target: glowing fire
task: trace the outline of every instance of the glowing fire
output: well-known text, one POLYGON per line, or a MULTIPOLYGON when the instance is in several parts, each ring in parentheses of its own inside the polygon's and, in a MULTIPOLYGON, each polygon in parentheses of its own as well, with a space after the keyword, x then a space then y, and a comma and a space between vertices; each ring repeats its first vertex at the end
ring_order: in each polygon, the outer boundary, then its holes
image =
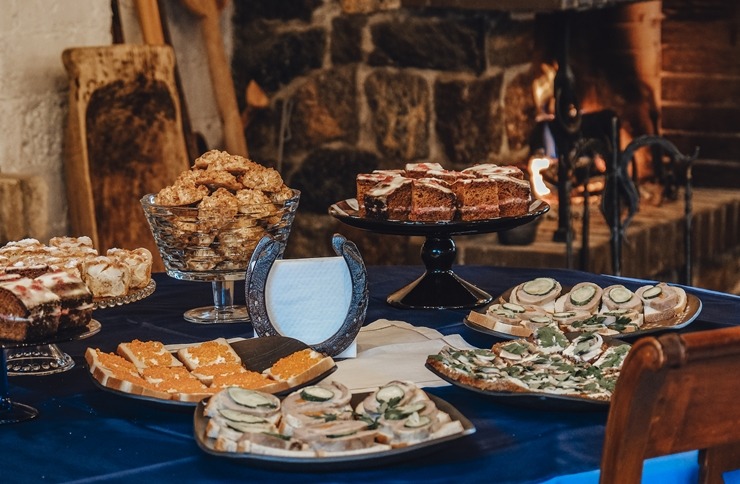
POLYGON ((539 198, 541 198, 546 195, 550 194, 551 190, 546 186, 541 172, 549 167, 551 160, 546 157, 532 157, 529 162, 529 169, 531 177, 532 188, 535 195, 539 198))

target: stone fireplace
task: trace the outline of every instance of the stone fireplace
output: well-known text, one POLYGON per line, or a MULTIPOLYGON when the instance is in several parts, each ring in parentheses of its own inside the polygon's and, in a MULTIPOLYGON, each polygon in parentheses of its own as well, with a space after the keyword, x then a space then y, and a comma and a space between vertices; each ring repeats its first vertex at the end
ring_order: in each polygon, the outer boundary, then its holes
MULTIPOLYGON (((291 185, 304 192, 288 251, 289 256, 329 255, 330 234, 338 230, 357 242, 369 264, 418 263, 418 240, 368 233, 340 225, 325 214, 331 202, 354 196, 354 175, 375 169, 397 168, 408 162, 434 161, 455 170, 480 162, 526 165, 533 130, 542 106, 536 105, 532 87, 543 74, 543 66, 557 65, 564 44, 562 26, 569 21, 568 63, 575 79, 574 94, 584 113, 611 108, 620 118, 623 145, 635 136, 658 133, 673 138, 678 147, 688 153, 699 143, 708 157, 695 168, 695 179, 705 185, 722 184, 722 178, 705 177, 699 166, 723 166, 737 177, 740 165, 740 144, 722 154, 712 149, 713 140, 686 130, 685 115, 697 107, 689 87, 699 81, 686 72, 701 69, 697 58, 681 59, 675 51, 684 49, 693 29, 738 11, 731 0, 708 2, 673 0, 641 2, 561 2, 576 9, 553 8, 555 1, 498 2, 494 0, 313 1, 274 1, 235 2, 233 72, 237 93, 244 93, 249 82, 257 82, 270 100, 268 108, 248 111, 247 139, 251 157, 278 168, 291 185), (673 42, 661 49, 661 36, 673 42)), ((650 164, 639 175, 650 178, 650 164)), ((724 139, 725 146, 736 140, 724 139)))

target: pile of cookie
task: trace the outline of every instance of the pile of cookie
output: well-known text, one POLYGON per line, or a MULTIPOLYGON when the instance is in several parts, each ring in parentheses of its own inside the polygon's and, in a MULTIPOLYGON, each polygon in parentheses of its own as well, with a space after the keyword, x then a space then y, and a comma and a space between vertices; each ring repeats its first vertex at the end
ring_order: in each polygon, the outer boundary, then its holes
POLYGON ((172 185, 165 187, 155 194, 150 205, 144 203, 145 211, 159 246, 168 248, 162 254, 165 264, 170 268, 187 271, 199 271, 244 269, 256 245, 263 236, 284 225, 286 206, 292 200, 297 200, 297 192, 288 187, 275 169, 263 166, 244 157, 212 149, 196 159, 190 169, 181 173, 172 185))

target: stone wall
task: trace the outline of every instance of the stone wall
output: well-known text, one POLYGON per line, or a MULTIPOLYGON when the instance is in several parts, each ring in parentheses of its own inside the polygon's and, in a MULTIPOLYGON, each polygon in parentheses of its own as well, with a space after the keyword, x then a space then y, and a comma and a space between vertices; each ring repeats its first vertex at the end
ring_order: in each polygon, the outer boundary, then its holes
POLYGON ((330 203, 354 196, 354 175, 375 169, 398 168, 409 162, 432 161, 454 170, 478 163, 521 164, 528 155, 527 138, 533 127, 535 110, 531 87, 535 71, 532 67, 534 37, 533 18, 512 18, 508 13, 490 12, 410 10, 399 8, 397 2, 317 0, 259 0, 234 3, 234 47, 232 64, 237 93, 243 93, 251 80, 257 82, 270 98, 270 108, 250 113, 247 135, 251 158, 280 169, 289 185, 302 190, 302 202, 288 249, 288 256, 326 255, 330 251, 329 236, 337 230, 355 239, 368 263, 418 262, 418 253, 408 257, 408 239, 397 237, 397 244, 382 236, 353 231, 336 223, 326 213, 330 203))

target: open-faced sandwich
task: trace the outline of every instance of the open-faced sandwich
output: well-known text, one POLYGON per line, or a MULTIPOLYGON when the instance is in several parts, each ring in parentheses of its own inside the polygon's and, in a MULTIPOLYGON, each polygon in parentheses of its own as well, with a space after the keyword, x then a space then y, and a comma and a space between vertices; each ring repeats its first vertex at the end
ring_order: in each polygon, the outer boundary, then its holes
POLYGON ((517 286, 512 290, 510 298, 511 303, 519 304, 525 306, 536 306, 548 311, 553 311, 555 308, 555 302, 562 292, 562 287, 560 283, 553 278, 541 277, 523 283, 517 286))
POLYGON ((687 297, 685 291, 681 288, 677 286, 670 286, 664 283, 657 283, 659 284, 642 286, 635 291, 636 296, 640 298, 644 306, 644 314, 646 322, 651 322, 658 321, 674 317, 682 312, 685 308, 687 304, 687 297))

